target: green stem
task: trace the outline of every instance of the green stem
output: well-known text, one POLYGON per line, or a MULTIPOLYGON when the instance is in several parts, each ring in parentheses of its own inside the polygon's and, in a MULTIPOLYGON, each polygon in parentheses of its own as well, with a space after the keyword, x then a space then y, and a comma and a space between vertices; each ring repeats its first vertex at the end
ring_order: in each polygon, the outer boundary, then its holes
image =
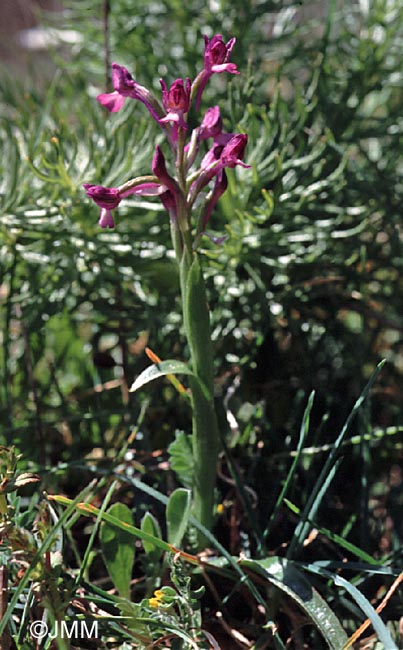
MULTIPOLYGON (((190 350, 192 369, 197 377, 190 382, 192 391, 193 425, 192 437, 194 468, 193 487, 194 515, 207 529, 211 529, 213 519, 214 497, 218 451, 218 427, 214 405, 213 358, 209 312, 204 281, 197 253, 191 252, 185 247, 180 265, 181 287, 185 330, 190 350), (203 383, 208 392, 208 396, 201 390, 199 380, 203 383)), ((204 544, 201 538, 200 545, 204 544)))
MULTIPOLYGON (((213 356, 210 326, 210 318, 203 275, 198 256, 194 251, 191 227, 191 211, 188 201, 184 200, 177 203, 177 221, 172 226, 171 232, 180 272, 180 283, 185 331, 190 351, 192 369, 195 375, 190 381, 192 408, 192 444, 194 472, 193 477, 193 515, 208 530, 212 528, 219 434, 214 404, 214 383, 213 356)), ((185 139, 185 131, 179 129, 176 153, 176 167, 179 186, 185 198, 187 189, 184 151, 185 139)), ((207 541, 199 535, 199 547, 203 546, 207 541)))

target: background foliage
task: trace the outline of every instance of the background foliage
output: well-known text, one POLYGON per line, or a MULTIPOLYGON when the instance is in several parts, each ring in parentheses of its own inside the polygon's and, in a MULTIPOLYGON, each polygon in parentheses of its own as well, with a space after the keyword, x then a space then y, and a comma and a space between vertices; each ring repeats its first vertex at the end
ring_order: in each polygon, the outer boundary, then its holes
MULTIPOLYGON (((139 103, 129 103, 119 115, 107 116, 94 97, 106 87, 105 61, 115 60, 129 68, 140 83, 159 89, 158 78, 194 77, 202 65, 203 33, 237 37, 233 59, 243 74, 230 80, 217 74, 206 91, 204 107, 220 102, 226 130, 248 132, 247 169, 231 173, 229 188, 214 213, 210 226, 215 235, 228 234, 222 247, 205 240, 204 267, 207 275, 216 354, 217 400, 221 405, 223 429, 244 482, 255 496, 257 525, 265 529, 288 471, 309 394, 316 391, 304 444, 307 448, 289 487, 288 499, 303 508, 324 461, 321 446, 332 443, 379 360, 388 359, 370 395, 354 420, 348 436, 355 436, 321 505, 320 522, 377 557, 393 552, 399 565, 403 531, 400 523, 402 449, 397 427, 402 423, 403 324, 402 319, 402 86, 401 65, 403 9, 395 0, 293 3, 284 1, 187 3, 114 0, 110 4, 108 45, 99 1, 67 0, 61 13, 46 15, 46 23, 76 31, 75 45, 54 48, 51 66, 33 69, 25 81, 15 81, 11 66, 0 75, 0 204, 1 444, 15 444, 28 462, 45 469, 66 462, 60 475, 44 472, 44 483, 77 491, 87 476, 72 469, 89 454, 106 462, 136 429, 135 451, 150 484, 169 491, 174 478, 155 473, 176 430, 189 429, 189 412, 168 383, 156 382, 134 396, 126 389, 147 364, 144 349, 147 344, 162 358, 187 359, 181 334, 177 274, 170 248, 169 224, 158 203, 134 200, 121 207, 115 231, 100 231, 96 211, 80 187, 84 181, 113 185, 148 171, 159 132, 139 103), (356 437, 386 429, 394 434, 375 442, 356 437)), ((286 509, 277 510, 265 542, 270 552, 289 542, 296 522, 286 509)), ((244 514, 232 513, 241 518, 237 535, 225 517, 218 525, 233 554, 255 548, 244 514)), ((316 542, 305 551, 307 559, 329 558, 325 543, 316 542)), ((221 495, 227 491, 226 468, 222 468, 221 495)))

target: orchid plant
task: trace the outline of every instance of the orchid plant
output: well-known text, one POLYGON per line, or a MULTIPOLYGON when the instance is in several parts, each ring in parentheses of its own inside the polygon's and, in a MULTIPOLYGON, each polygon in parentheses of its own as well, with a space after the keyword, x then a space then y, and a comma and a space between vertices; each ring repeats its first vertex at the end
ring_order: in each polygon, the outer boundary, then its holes
POLYGON ((190 129, 187 120, 192 105, 198 112, 206 85, 213 74, 226 72, 239 75, 236 65, 229 61, 236 38, 224 42, 220 33, 210 39, 204 35, 204 66, 192 82, 189 78, 175 80, 169 88, 164 80, 160 80, 162 92, 161 101, 148 89, 136 82, 126 68, 116 63, 112 64, 113 92, 101 94, 97 97, 98 102, 112 113, 120 111, 127 98, 141 101, 165 133, 169 148, 171 169, 160 146, 156 146, 151 166, 152 175, 135 177, 118 187, 107 187, 85 183, 84 188, 88 196, 101 208, 99 224, 102 228, 113 228, 115 224, 113 212, 125 198, 131 195, 158 196, 169 216, 173 244, 179 269, 184 325, 191 358, 190 388, 193 419, 192 433, 193 475, 193 514, 206 529, 211 529, 214 506, 214 490, 219 442, 218 428, 214 404, 213 359, 209 314, 204 280, 199 257, 198 248, 216 203, 227 188, 226 168, 249 167, 243 161, 247 138, 246 134, 224 133, 219 105, 208 108, 198 127, 190 129), (204 156, 200 155, 203 141, 212 143, 204 156))

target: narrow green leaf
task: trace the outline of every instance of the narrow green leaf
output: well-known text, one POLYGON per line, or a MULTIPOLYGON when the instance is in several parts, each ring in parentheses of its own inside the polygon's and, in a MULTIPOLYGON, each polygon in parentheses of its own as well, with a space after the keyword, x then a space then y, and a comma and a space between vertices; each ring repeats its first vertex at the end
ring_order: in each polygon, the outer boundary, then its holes
MULTIPOLYGON (((100 541, 106 565, 110 576, 121 597, 130 598, 130 583, 135 554, 135 546, 133 538, 128 532, 110 525, 106 522, 103 522, 100 531, 100 541)), ((131 510, 124 503, 115 503, 108 509, 108 513, 118 519, 125 524, 132 525, 133 519, 131 510)))
POLYGON ((389 631, 379 615, 367 599, 355 586, 345 579, 315 564, 306 564, 306 569, 316 574, 321 575, 326 578, 331 578, 337 586, 344 588, 350 595, 365 614, 367 618, 371 620, 372 625, 380 641, 385 649, 390 650, 398 650, 391 637, 389 631))
MULTIPOLYGON (((122 530, 133 536, 140 538, 143 542, 146 541, 150 542, 157 547, 165 551, 172 552, 172 549, 170 545, 157 537, 146 532, 134 526, 130 525, 116 517, 106 512, 100 514, 100 510, 90 504, 84 503, 77 503, 75 499, 75 506, 79 513, 86 516, 99 516, 106 522, 112 526, 122 530)), ((56 502, 69 507, 73 500, 60 495, 53 495, 52 498, 56 502)), ((149 493, 152 494, 157 493, 149 487, 149 493)), ((140 481, 138 485, 142 485, 140 481)))
MULTIPOLYGON (((312 520, 308 520, 307 523, 318 530, 318 532, 322 534, 330 540, 334 542, 342 548, 350 552, 364 562, 371 565, 378 566, 380 562, 354 544, 348 541, 344 538, 329 530, 316 524, 316 522, 312 520)), ((288 499, 284 499, 284 501, 291 511, 297 515, 301 515, 301 510, 296 505, 291 503, 288 499)))
POLYGON ((209 398, 209 392, 199 379, 197 379, 195 375, 185 362, 174 360, 165 360, 148 367, 141 373, 133 383, 130 389, 130 392, 134 392, 138 390, 148 383, 163 376, 181 374, 190 375, 198 380, 198 382, 203 393, 209 398))
POLYGON ((250 560, 241 560, 240 565, 264 577, 272 584, 292 598, 305 612, 323 636, 331 650, 340 650, 348 640, 348 638, 335 614, 316 590, 311 585, 307 579, 298 571, 292 563, 283 558, 271 557, 260 561, 250 560))
POLYGON ((288 549, 287 557, 290 559, 298 554, 309 532, 309 527, 308 520, 314 518, 317 511, 327 490, 337 471, 340 460, 338 457, 339 451, 353 419, 366 398, 383 367, 385 360, 379 363, 354 405, 336 439, 334 445, 331 450, 316 481, 302 514, 301 519, 295 531, 288 549))
POLYGON ((278 515, 278 512, 284 500, 295 473, 305 440, 309 431, 310 417, 315 395, 315 391, 312 391, 309 397, 307 405, 305 409, 300 429, 300 433, 296 453, 285 481, 281 491, 278 497, 264 534, 264 538, 267 539, 272 528, 274 522, 278 515))
POLYGON ((170 495, 167 506, 166 511, 167 530, 168 536, 168 542, 177 548, 179 547, 185 534, 189 519, 191 506, 191 491, 184 488, 178 488, 170 495))

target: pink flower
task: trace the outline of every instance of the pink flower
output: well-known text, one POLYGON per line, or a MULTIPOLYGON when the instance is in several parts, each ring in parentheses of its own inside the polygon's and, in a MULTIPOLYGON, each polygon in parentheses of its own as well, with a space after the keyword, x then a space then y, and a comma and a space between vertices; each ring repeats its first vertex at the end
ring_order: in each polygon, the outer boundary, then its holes
POLYGON ((222 130, 222 118, 221 118, 219 106, 215 106, 208 109, 205 114, 199 128, 198 135, 198 139, 201 141, 210 138, 215 138, 221 134, 222 130))
POLYGON ((159 195, 166 191, 166 188, 159 183, 153 182, 143 182, 130 187, 124 186, 120 189, 118 188, 110 188, 86 183, 83 186, 88 197, 92 199, 101 209, 99 220, 99 225, 103 228, 113 228, 115 225, 111 210, 118 207, 122 199, 132 194, 139 195, 152 196, 159 195))
POLYGON ((92 199, 101 209, 99 220, 99 225, 103 228, 113 228, 115 224, 111 211, 118 206, 121 200, 118 188, 110 188, 86 183, 83 186, 88 197, 92 199))
POLYGON ((198 195, 208 184, 214 177, 219 177, 218 185, 216 185, 217 192, 220 184, 225 182, 227 178, 222 178, 220 175, 224 168, 233 168, 238 165, 246 168, 250 166, 242 162, 248 138, 247 134, 237 134, 231 136, 229 140, 225 146, 215 143, 202 160, 200 168, 201 172, 197 179, 191 184, 189 195, 189 204, 192 205, 198 195))
POLYGON ((150 91, 136 82, 126 68, 116 63, 112 63, 112 82, 115 90, 111 93, 107 93, 98 95, 97 99, 101 105, 105 106, 110 112, 118 112, 123 106, 126 97, 141 101, 146 107, 154 119, 157 121, 164 115, 162 108, 159 103, 150 91))
POLYGON ((210 39, 205 34, 203 37, 205 42, 204 61, 204 71, 210 73, 220 73, 226 71, 235 74, 239 74, 236 64, 228 62, 234 45, 236 41, 236 38, 231 38, 226 45, 223 41, 221 34, 217 34, 210 39))
POLYGON ((204 35, 205 46, 204 57, 204 68, 200 74, 196 78, 195 83, 197 88, 196 109, 199 109, 202 94, 209 79, 215 73, 229 72, 231 74, 239 74, 236 64, 229 62, 229 59, 236 40, 235 38, 231 38, 226 45, 223 41, 221 34, 217 34, 210 39, 204 35))
POLYGON ((232 136, 223 149, 220 158, 221 167, 226 167, 233 168, 237 165, 247 168, 251 166, 245 164, 242 160, 248 140, 248 136, 245 134, 237 134, 232 136))
POLYGON ((109 210, 116 208, 119 204, 121 200, 118 188, 110 188, 102 186, 85 183, 83 186, 86 192, 87 196, 93 200, 97 205, 104 209, 109 210))
POLYGON ((235 134, 223 133, 222 130, 222 118, 221 118, 219 106, 215 106, 208 109, 198 130, 198 140, 201 141, 212 137, 214 141, 214 145, 226 145, 233 136, 235 134))
POLYGON ((162 123, 174 122, 174 127, 172 137, 175 143, 178 135, 178 128, 187 129, 187 123, 183 116, 188 113, 190 106, 190 98, 191 82, 188 77, 185 84, 182 79, 177 79, 171 86, 169 90, 164 80, 160 80, 162 91, 162 102, 167 114, 158 121, 162 123))

